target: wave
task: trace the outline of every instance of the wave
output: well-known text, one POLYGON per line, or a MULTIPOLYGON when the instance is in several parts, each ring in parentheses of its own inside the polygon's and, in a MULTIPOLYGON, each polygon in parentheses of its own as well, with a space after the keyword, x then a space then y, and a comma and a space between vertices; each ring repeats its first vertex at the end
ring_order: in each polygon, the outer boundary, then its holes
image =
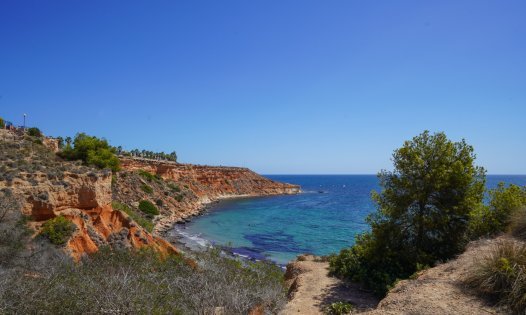
POLYGON ((203 238, 201 234, 192 234, 185 231, 180 228, 176 227, 175 226, 172 230, 173 235, 178 238, 180 242, 189 247, 193 249, 193 248, 197 247, 201 247, 202 249, 212 247, 213 244, 209 241, 203 238))

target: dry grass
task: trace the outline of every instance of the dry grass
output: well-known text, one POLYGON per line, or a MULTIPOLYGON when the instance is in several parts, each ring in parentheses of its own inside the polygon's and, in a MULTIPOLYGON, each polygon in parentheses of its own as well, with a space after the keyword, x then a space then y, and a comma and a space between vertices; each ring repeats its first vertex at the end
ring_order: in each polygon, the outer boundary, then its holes
POLYGON ((268 313, 277 313, 286 301, 281 272, 277 267, 265 264, 243 265, 239 262, 221 257, 217 252, 207 252, 196 257, 198 265, 197 270, 178 257, 161 260, 152 251, 134 252, 104 250, 93 256, 85 259, 78 265, 65 262, 49 265, 45 271, 35 272, 13 272, 3 276, 0 282, 0 313, 43 314, 82 314, 87 313, 152 314, 205 314, 217 307, 224 308, 226 314, 246 314, 256 306, 260 306, 268 313))
POLYGON ((526 207, 524 207, 520 209, 516 211, 515 211, 511 218, 510 223, 509 230, 511 235, 515 237, 524 241, 526 241, 526 207))
POLYGON ((466 284, 474 288, 483 295, 494 298, 498 304, 509 309, 512 313, 523 314, 526 312, 526 245, 521 242, 509 239, 505 239, 497 243, 487 254, 476 261, 466 280, 466 284))

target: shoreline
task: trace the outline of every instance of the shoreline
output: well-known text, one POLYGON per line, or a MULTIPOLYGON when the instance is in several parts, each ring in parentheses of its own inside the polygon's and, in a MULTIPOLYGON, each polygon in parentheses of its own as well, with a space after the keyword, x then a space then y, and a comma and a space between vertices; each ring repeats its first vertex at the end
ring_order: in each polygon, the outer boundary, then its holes
POLYGON ((193 236, 185 236, 180 228, 185 229, 186 224, 191 222, 193 218, 196 218, 204 215, 212 211, 215 206, 222 202, 229 200, 242 199, 263 198, 277 196, 299 194, 303 192, 300 188, 295 194, 287 193, 260 195, 242 194, 244 195, 225 195, 217 197, 213 200, 209 200, 201 203, 197 212, 186 216, 180 220, 172 224, 170 228, 160 232, 159 235, 184 253, 187 252, 191 253, 205 251, 208 249, 218 249, 229 258, 252 262, 263 261, 269 262, 278 266, 285 272, 287 265, 291 262, 295 261, 296 258, 285 263, 279 263, 270 259, 262 259, 248 255, 237 253, 231 248, 227 246, 216 244, 211 240, 201 238, 202 241, 206 242, 204 245, 195 240, 195 245, 191 245, 190 242, 182 241, 185 239, 191 240, 193 236))

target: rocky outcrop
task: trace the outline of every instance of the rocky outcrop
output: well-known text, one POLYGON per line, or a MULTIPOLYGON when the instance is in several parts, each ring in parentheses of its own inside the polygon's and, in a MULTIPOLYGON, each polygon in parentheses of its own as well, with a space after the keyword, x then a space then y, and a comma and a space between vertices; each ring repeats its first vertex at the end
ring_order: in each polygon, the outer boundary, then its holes
POLYGON ((199 195, 212 199, 231 196, 256 196, 282 194, 297 194, 301 188, 297 185, 275 182, 256 173, 247 168, 236 167, 210 166, 198 165, 140 159, 128 158, 121 158, 121 164, 122 168, 129 171, 142 170, 158 175, 164 179, 176 182, 185 182, 194 186, 191 188, 199 195))
POLYGON ((214 166, 207 166, 148 160, 133 158, 121 158, 121 166, 123 171, 119 176, 114 190, 115 198, 120 201, 127 203, 131 200, 137 201, 145 199, 162 204, 161 215, 156 220, 156 232, 162 232, 168 230, 177 222, 181 222, 190 217, 200 213, 206 204, 226 198, 262 196, 285 194, 295 194, 300 192, 300 187, 297 185, 275 182, 256 173, 247 168, 214 166), (136 178, 134 183, 133 177, 140 169, 163 179, 163 185, 136 178), (141 185, 150 185, 153 189, 153 193, 145 193, 140 190, 141 185), (166 188, 165 183, 176 185, 180 192, 176 193, 166 188), (126 172, 131 175, 126 176, 126 172))
POLYGON ((75 224, 76 230, 66 245, 67 250, 75 260, 81 259, 82 255, 95 252, 102 246, 109 246, 113 248, 141 248, 147 246, 151 247, 162 253, 177 253, 176 249, 166 241, 147 232, 124 213, 112 209, 111 171, 93 171, 86 173, 78 174, 64 171, 60 180, 50 179, 48 174, 39 172, 31 173, 21 173, 9 184, 5 181, 0 181, 0 188, 10 188, 22 201, 22 212, 31 218, 30 225, 37 231, 45 221, 60 215, 67 218, 75 224))
POLYGON ((65 210, 72 209, 89 210, 106 206, 111 204, 112 199, 111 182, 111 172, 91 172, 84 174, 79 174, 67 172, 62 173, 62 180, 49 180, 48 174, 39 172, 31 173, 21 173, 13 181, 9 187, 19 194, 24 196, 25 202, 22 209, 24 214, 30 216, 37 221, 42 221, 55 217, 65 210))

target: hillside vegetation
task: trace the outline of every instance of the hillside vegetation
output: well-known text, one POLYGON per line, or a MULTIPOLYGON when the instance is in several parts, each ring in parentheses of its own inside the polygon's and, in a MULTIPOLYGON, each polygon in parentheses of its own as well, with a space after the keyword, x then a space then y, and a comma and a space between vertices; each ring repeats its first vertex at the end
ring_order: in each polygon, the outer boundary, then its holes
MULTIPOLYGON (((112 209, 110 180, 111 173, 99 170, 87 160, 66 161, 63 154, 57 155, 32 137, 9 137, 7 141, 0 140, 0 282, 0 314, 55 314, 108 313, 202 314, 216 312, 227 314, 245 314, 254 309, 274 314, 287 301, 280 268, 264 262, 245 263, 226 257, 216 251, 184 255, 179 252, 158 252, 153 245, 163 243, 137 226, 144 226, 146 230, 153 230, 153 220, 163 203, 147 201, 153 197, 145 193, 137 200, 126 200, 131 204, 144 200, 142 207, 132 207, 114 200, 112 209), (98 251, 89 255, 84 254, 77 263, 70 257, 71 245, 84 244, 88 237, 99 245, 98 251), (27 206, 30 200, 45 211, 46 216, 38 219, 23 214, 23 209, 33 209, 27 206), (62 202, 60 209, 47 209, 58 202, 62 202), (96 204, 97 199, 109 204, 96 204), (71 198, 69 203, 59 198, 71 198), (110 234, 104 238, 101 230, 110 234), (79 243, 71 242, 82 236, 79 243), (133 244, 141 246, 134 250, 133 244)), ((123 177, 118 170, 114 177, 115 185, 130 191, 119 179, 132 179, 138 183, 146 183, 156 188, 155 193, 182 195, 188 190, 154 177, 148 179, 136 172, 128 172, 123 177)), ((82 147, 89 147, 87 156, 102 143, 97 139, 85 138, 96 145, 78 145, 78 153, 71 153, 71 159, 76 160, 82 147)))
MULTIPOLYGON (((484 237, 492 237, 506 231, 512 222, 513 235, 524 235, 524 213, 519 210, 526 205, 526 188, 502 184, 488 192, 489 202, 484 204, 485 170, 474 164, 475 158, 474 149, 464 141, 452 143, 443 133, 431 134, 425 132, 409 141, 393 153, 394 170, 379 172, 381 191, 372 195, 377 205, 377 211, 369 216, 367 220, 371 227, 370 231, 358 236, 354 246, 330 258, 330 269, 332 274, 364 284, 378 295, 383 296, 400 280, 408 278, 420 271, 453 258, 463 252, 468 241, 484 237)), ((516 312, 526 311, 524 296, 526 283, 522 245, 518 246, 500 243, 488 258, 479 262, 468 282, 485 294, 497 297, 502 304, 516 312)))

